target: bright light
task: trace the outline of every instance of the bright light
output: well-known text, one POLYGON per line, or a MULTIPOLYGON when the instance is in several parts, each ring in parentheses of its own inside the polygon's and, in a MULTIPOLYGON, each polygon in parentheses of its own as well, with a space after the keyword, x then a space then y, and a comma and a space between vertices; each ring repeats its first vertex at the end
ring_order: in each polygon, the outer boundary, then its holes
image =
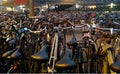
POLYGON ((57 4, 55 7, 58 8, 57 4))
POLYGON ((110 6, 111 10, 115 5, 114 3, 111 3, 110 6))
POLYGON ((43 9, 41 9, 41 11, 46 11, 43 9))
POLYGON ((25 8, 23 8, 23 13, 25 10, 25 8))
POLYGON ((51 9, 55 9, 55 6, 54 5, 49 8, 51 9))
POLYGON ((109 13, 109 11, 105 11, 105 13, 109 13))
POLYGON ((91 5, 89 6, 88 7, 88 8, 93 9, 97 8, 96 7, 96 5, 91 5))
POLYGON ((48 8, 48 4, 47 3, 45 7, 48 8))
POLYGON ((52 8, 55 9, 55 6, 53 4, 52 8))
POLYGON ((110 6, 112 9, 114 4, 112 3, 111 3, 110 6))
POLYGON ((14 11, 14 8, 8 7, 6 7, 6 10, 9 11, 14 11))
POLYGON ((77 4, 76 3, 76 8, 79 8, 81 6, 77 4))
POLYGON ((25 8, 25 5, 21 5, 19 6, 22 11, 24 12, 25 8))
POLYGON ((20 5, 20 7, 19 5, 20 9, 23 9, 24 5, 20 5))
POLYGON ((48 8, 48 4, 44 5, 41 7, 45 8, 48 8))

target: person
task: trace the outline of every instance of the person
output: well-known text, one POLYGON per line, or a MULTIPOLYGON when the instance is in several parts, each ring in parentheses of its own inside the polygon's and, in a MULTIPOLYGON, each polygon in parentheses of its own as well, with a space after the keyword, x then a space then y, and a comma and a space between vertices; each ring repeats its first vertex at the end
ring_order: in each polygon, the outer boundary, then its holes
POLYGON ((103 28, 104 26, 104 20, 102 18, 99 22, 101 27, 103 28))

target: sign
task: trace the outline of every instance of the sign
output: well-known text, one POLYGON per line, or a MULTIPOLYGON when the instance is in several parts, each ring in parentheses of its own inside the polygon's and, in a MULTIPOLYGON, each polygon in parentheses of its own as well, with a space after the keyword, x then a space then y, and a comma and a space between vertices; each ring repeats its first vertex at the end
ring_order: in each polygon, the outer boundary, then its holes
POLYGON ((27 4, 27 0, 14 0, 14 5, 22 5, 27 4))

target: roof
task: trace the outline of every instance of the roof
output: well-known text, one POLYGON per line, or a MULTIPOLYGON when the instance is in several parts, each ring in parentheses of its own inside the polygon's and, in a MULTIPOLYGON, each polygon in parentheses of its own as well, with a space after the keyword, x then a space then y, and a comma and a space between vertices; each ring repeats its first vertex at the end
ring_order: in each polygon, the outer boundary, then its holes
MULTIPOLYGON (((85 4, 110 4, 111 3, 120 4, 120 0, 77 0, 77 3, 80 4, 84 5, 85 4)), ((34 1, 34 5, 37 6, 39 6, 45 4, 59 4, 61 0, 32 0, 34 1)), ((8 2, 6 3, 4 2, 3 1, 4 5, 8 6, 12 6, 13 5, 13 1, 15 0, 8 0, 8 2)), ((3 0, 0 0, 0 4, 1 2, 3 0)), ((29 1, 30 0, 28 0, 28 1, 29 1)))

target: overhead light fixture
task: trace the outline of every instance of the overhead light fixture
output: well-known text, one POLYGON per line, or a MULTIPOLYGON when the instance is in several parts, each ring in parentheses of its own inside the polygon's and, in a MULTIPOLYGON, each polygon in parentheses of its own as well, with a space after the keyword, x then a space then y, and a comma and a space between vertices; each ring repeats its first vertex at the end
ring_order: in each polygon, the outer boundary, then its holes
POLYGON ((89 6, 88 7, 88 8, 93 9, 97 8, 96 7, 96 5, 91 5, 89 6))

